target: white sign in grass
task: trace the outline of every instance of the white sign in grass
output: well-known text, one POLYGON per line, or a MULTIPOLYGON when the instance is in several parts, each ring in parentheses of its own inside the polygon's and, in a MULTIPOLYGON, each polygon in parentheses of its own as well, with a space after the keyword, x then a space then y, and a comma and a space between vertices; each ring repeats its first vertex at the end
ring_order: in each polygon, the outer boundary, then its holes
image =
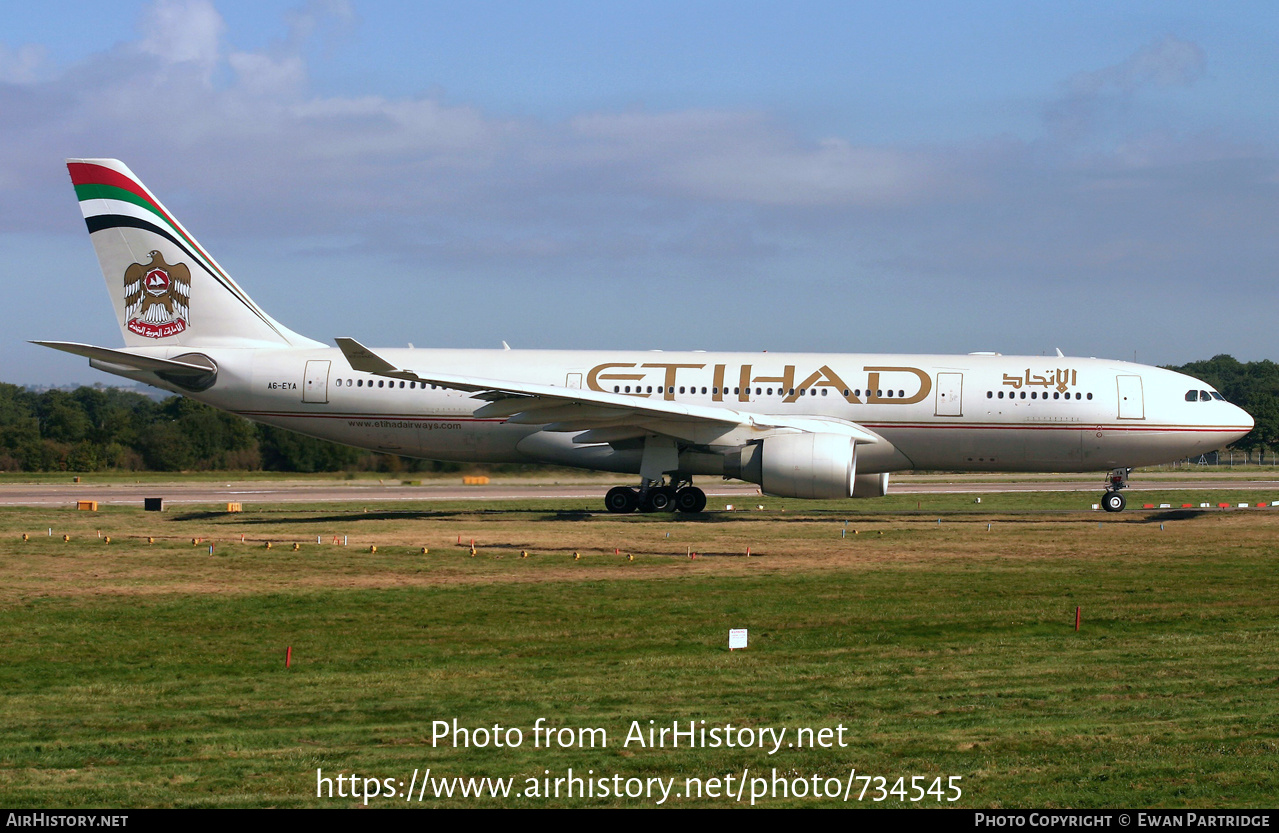
POLYGON ((747 629, 730 629, 729 634, 729 647, 730 651, 738 649, 746 649, 748 638, 747 635, 747 629))

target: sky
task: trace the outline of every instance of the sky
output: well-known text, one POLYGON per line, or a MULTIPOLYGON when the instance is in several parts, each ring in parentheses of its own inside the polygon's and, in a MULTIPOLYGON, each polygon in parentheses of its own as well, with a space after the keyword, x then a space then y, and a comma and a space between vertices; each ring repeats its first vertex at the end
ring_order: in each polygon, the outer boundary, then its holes
POLYGON ((31 339, 123 343, 63 162, 68 156, 121 158, 267 311, 293 329, 323 341, 347 335, 374 346, 707 350, 1047 354, 1083 355, 1175 365, 1227 352, 1242 360, 1279 359, 1279 65, 1279 8, 1265 2, 859 2, 422 2, 165 0, 105 4, 51 0, 9 9, 0 36, 0 271, 11 313, 0 350, 0 381, 24 384, 112 382, 82 359, 26 344, 31 339))

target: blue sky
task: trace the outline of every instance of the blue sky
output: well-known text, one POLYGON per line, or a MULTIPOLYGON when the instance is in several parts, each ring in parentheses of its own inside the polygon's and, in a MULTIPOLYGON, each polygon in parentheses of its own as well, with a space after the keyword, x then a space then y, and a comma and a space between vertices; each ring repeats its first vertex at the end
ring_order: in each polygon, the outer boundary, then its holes
POLYGON ((69 156, 121 157, 267 310, 293 328, 324 341, 343 334, 381 345, 677 349, 1065 353, 1175 364, 1226 352, 1248 361, 1279 354, 1279 128, 1278 11, 1264 3, 558 3, 164 2, 96 4, 52 1, 8 10, 0 47, 0 269, 14 310, 0 362, 0 380, 21 383, 109 380, 78 359, 24 344, 31 337, 121 343, 62 161, 69 156))

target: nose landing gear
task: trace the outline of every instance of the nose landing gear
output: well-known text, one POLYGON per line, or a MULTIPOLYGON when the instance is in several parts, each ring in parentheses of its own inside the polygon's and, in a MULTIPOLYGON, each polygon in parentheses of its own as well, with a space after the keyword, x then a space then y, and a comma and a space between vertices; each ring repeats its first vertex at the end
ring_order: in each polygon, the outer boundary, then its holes
POLYGON ((1105 511, 1113 513, 1123 511, 1126 505, 1126 500, 1119 490, 1128 486, 1128 476, 1131 470, 1130 468, 1117 468, 1112 471, 1108 477, 1108 487, 1101 500, 1102 507, 1105 511))

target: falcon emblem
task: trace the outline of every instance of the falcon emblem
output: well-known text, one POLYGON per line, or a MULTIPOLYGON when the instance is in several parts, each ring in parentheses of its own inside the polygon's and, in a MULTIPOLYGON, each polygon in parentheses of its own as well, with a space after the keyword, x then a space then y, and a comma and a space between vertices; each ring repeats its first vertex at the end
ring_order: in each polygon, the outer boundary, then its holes
POLYGON ((186 330, 189 322, 190 270, 184 263, 167 264, 162 254, 154 250, 149 253, 152 260, 147 264, 134 263, 127 268, 124 275, 125 324, 129 331, 150 338, 158 339, 176 335, 186 330))

